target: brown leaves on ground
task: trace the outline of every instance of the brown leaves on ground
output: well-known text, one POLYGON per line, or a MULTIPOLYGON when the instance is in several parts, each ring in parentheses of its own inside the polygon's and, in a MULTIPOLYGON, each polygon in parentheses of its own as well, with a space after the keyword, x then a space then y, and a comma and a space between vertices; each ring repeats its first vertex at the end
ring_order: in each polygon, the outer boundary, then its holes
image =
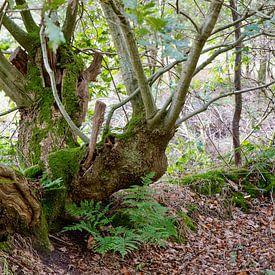
POLYGON ((0 254, 0 261, 5 262, 5 266, 15 274, 120 274, 124 275, 135 274, 232 274, 240 275, 253 274, 268 274, 267 271, 275 270, 274 211, 274 203, 272 198, 249 199, 252 208, 249 213, 242 212, 239 208, 226 204, 224 199, 219 196, 208 197, 195 193, 188 187, 157 183, 152 186, 156 191, 156 198, 163 204, 171 209, 171 213, 183 212, 188 214, 193 220, 196 226, 196 231, 192 231, 182 223, 182 232, 186 235, 183 243, 168 242, 166 247, 162 248, 150 245, 145 245, 139 250, 129 255, 123 261, 118 255, 108 254, 102 256, 87 249, 87 244, 76 234, 54 236, 52 240, 56 250, 50 255, 39 255, 21 238, 15 238, 15 247, 11 254, 4 253, 0 254))

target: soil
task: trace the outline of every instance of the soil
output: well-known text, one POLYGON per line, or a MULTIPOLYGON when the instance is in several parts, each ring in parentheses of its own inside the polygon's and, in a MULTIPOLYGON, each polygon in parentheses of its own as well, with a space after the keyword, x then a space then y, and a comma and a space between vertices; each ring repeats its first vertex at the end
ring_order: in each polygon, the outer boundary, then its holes
POLYGON ((167 242, 165 247, 158 247, 146 244, 137 251, 130 254, 123 259, 118 255, 109 253, 103 256, 88 249, 89 237, 83 234, 74 233, 58 234, 49 237, 55 249, 49 256, 35 251, 29 239, 16 235, 13 241, 14 247, 10 253, 0 252, 0 274, 67 274, 71 275, 84 274, 121 274, 125 275, 134 274, 243 274, 275 274, 275 241, 274 237, 275 229, 274 217, 275 213, 275 206, 273 197, 262 197, 255 199, 247 198, 251 207, 249 211, 244 213, 241 209, 227 203, 221 195, 209 197, 196 193, 186 186, 171 185, 161 182, 151 185, 156 191, 156 197, 160 203, 170 208, 171 214, 180 211, 188 213, 197 228, 193 231, 182 222, 179 229, 185 237, 181 243, 167 242))

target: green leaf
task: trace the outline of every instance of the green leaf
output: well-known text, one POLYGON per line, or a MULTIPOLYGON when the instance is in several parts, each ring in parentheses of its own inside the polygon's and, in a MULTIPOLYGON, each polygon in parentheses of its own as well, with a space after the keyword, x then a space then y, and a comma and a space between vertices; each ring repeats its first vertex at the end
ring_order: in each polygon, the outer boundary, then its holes
POLYGON ((145 17, 147 18, 145 19, 147 23, 151 26, 153 30, 157 31, 161 31, 166 26, 167 22, 165 19, 158 18, 150 16, 149 17, 145 17))
POLYGON ((49 45, 55 54, 58 47, 58 46, 65 42, 64 34, 63 33, 60 27, 53 23, 51 19, 47 17, 46 16, 45 22, 46 20, 46 28, 45 33, 49 39, 49 45))

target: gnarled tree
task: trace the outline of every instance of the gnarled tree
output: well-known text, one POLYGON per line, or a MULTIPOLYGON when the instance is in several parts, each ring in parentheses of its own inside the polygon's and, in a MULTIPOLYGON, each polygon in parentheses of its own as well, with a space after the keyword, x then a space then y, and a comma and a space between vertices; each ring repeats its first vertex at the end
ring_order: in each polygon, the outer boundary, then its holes
MULTIPOLYGON (((78 18, 82 15, 78 9, 86 3, 76 0, 68 1, 64 22, 56 21, 55 1, 46 1, 41 9, 40 21, 34 20, 32 12, 25 0, 16 0, 23 21, 22 27, 16 24, 7 12, 14 7, 9 7, 9 1, 5 1, 0 11, 0 22, 13 37, 19 46, 8 61, 6 54, 0 52, 0 86, 7 96, 14 101, 20 112, 20 123, 18 135, 18 149, 21 165, 26 168, 25 176, 4 166, 0 166, 0 236, 18 230, 29 229, 47 246, 47 232, 62 213, 65 201, 78 202, 84 199, 105 200, 115 191, 141 182, 141 177, 153 171, 155 181, 165 173, 167 165, 165 150, 180 123, 192 116, 206 109, 213 102, 228 94, 220 95, 192 114, 179 118, 185 103, 191 81, 194 75, 204 68, 218 55, 233 48, 247 37, 242 36, 231 44, 223 44, 207 49, 203 49, 208 39, 216 33, 223 31, 256 14, 257 11, 248 9, 233 23, 214 29, 225 1, 213 0, 205 5, 208 10, 199 25, 188 16, 195 33, 189 52, 185 57, 161 69, 150 76, 146 75, 132 25, 127 16, 123 4, 117 0, 103 0, 99 2, 104 13, 119 58, 121 73, 128 97, 123 101, 112 107, 106 121, 101 142, 94 146, 104 107, 101 103, 101 111, 94 113, 99 122, 94 124, 91 140, 78 129, 85 120, 89 98, 88 89, 89 83, 95 80, 100 71, 102 53, 95 51, 92 63, 86 68, 74 45, 74 35, 78 18), (180 62, 183 63, 181 74, 175 90, 161 108, 157 108, 151 86, 161 75, 180 62), (110 122, 113 111, 131 101, 132 116, 122 135, 114 135, 110 129, 110 122), (62 178, 65 190, 50 190, 39 195, 36 185, 26 178, 40 175, 45 171, 52 180, 62 178), (51 31, 61 30, 59 40, 64 40, 62 44, 56 42, 52 36, 51 31), (202 63, 198 65, 201 54, 213 50, 212 55, 202 63), (77 140, 78 136, 86 144, 80 147, 77 140)), ((177 4, 175 12, 186 16, 177 4)), ((251 89, 237 91, 242 93, 251 89)))

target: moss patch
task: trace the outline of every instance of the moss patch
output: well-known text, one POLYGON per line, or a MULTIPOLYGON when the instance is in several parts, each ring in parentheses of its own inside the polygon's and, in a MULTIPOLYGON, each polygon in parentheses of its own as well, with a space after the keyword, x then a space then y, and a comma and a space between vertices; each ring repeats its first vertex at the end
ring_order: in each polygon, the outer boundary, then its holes
POLYGON ((37 165, 32 166, 26 169, 23 174, 24 174, 25 177, 30 178, 36 178, 41 175, 42 175, 43 171, 40 165, 37 164, 37 165))
POLYGON ((11 245, 9 240, 5 241, 0 242, 0 251, 8 252, 11 248, 11 245))
POLYGON ((51 178, 54 179, 62 178, 63 181, 65 185, 69 185, 68 184, 77 173, 79 169, 81 160, 83 159, 85 152, 85 147, 75 147, 77 148, 64 149, 57 151, 53 153, 49 154, 48 159, 51 175, 51 178))
POLYGON ((196 230, 196 226, 193 221, 187 214, 183 212, 179 212, 178 215, 182 220, 185 225, 191 230, 194 231, 196 230))

